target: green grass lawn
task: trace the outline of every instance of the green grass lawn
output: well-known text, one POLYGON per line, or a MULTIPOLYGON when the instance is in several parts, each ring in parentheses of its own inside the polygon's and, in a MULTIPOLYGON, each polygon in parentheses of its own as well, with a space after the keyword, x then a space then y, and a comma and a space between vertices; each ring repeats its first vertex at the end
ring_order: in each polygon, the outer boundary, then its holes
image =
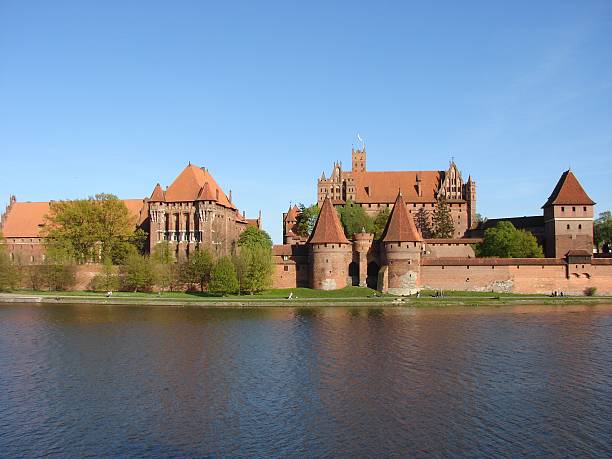
MULTIPOLYGON (((287 299, 292 292, 294 299, 366 299, 375 297, 380 298, 385 297, 389 299, 390 295, 383 295, 369 288, 357 287, 347 287, 342 289, 330 291, 317 290, 306 288, 278 289, 271 289, 252 295, 229 295, 223 297, 206 292, 164 292, 160 294, 156 293, 134 292, 113 292, 112 298, 157 299, 174 299, 192 301, 213 300, 254 300, 287 299)), ((40 291, 23 290, 12 292, 28 295, 71 297, 106 298, 106 294, 102 292, 80 291, 40 291)))

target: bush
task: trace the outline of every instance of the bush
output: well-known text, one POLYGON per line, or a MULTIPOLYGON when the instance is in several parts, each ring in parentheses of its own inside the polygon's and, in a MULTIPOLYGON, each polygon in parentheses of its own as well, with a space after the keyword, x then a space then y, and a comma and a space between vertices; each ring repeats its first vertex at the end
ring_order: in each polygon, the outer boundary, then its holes
POLYGON ((16 288, 19 284, 20 278, 19 271, 15 265, 11 262, 8 256, 4 251, 2 246, 0 246, 0 291, 4 291, 16 288))
POLYGON ((209 286, 209 290, 214 293, 223 295, 235 293, 238 291, 238 281, 235 268, 231 260, 226 257, 221 257, 215 264, 212 270, 209 286))
POLYGON ((148 257, 137 254, 130 254, 125 263, 121 268, 122 280, 122 290, 137 292, 140 291, 150 291, 155 283, 155 272, 153 265, 148 257))
POLYGON ((106 259, 102 268, 102 272, 94 276, 90 283, 89 288, 90 290, 98 292, 105 292, 118 290, 120 287, 120 280, 110 259, 106 259))
POLYGON ((586 287, 583 292, 585 296, 593 296, 595 295, 597 290, 596 287, 586 287))

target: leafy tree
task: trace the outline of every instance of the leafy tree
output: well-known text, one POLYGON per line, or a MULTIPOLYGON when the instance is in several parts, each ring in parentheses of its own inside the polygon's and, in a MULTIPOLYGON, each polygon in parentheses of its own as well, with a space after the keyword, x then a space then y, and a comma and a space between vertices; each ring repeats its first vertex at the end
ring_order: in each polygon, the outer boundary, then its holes
POLYGON ((439 239, 448 238, 452 238, 454 233, 454 226, 451 213, 445 198, 444 196, 439 196, 437 203, 437 206, 433 213, 433 237, 439 239))
POLYGON ((523 230, 517 230, 510 221, 500 221, 495 227, 486 229, 484 235, 483 242, 476 246, 476 254, 480 257, 524 258, 539 258, 543 257, 543 252, 536 239, 531 233, 523 230))
POLYGON ((599 214, 599 217, 595 220, 594 225, 594 243, 599 251, 604 245, 609 249, 610 245, 612 245, 612 211, 606 211, 599 214))
POLYGON ((16 266, 11 261, 2 242, 2 238, 0 234, 0 291, 4 291, 16 288, 19 286, 20 277, 20 273, 16 266))
POLYGON ((33 268, 40 271, 40 282, 51 291, 59 291, 68 290, 72 288, 76 282, 76 268, 73 260, 69 252, 62 247, 51 247, 46 250, 45 260, 42 266, 33 268))
POLYGON ((77 200, 52 202, 50 206, 50 212, 46 217, 46 224, 43 230, 43 234, 49 247, 63 250, 78 263, 109 258, 115 263, 124 262, 129 253, 136 251, 138 244, 142 244, 145 236, 143 230, 135 231, 135 222, 124 203, 115 196, 108 194, 98 194, 93 198, 77 200))
POLYGON ((269 235, 266 231, 260 229, 254 226, 249 225, 240 235, 238 241, 238 247, 248 247, 250 248, 261 247, 269 249, 272 247, 272 241, 269 235))
POLYGON ((240 290, 250 294, 262 291, 269 287, 272 283, 273 263, 271 250, 265 247, 257 246, 255 247, 242 247, 239 252, 238 256, 234 258, 234 264, 238 277, 240 290))
POLYGON ((189 258, 181 264, 180 271, 181 279, 190 286, 199 285, 201 293, 204 291, 210 280, 211 273, 214 263, 213 254, 206 248, 203 249, 197 250, 189 254, 189 258))
POLYGON ((353 203, 348 199, 345 204, 337 209, 345 234, 349 238, 355 234, 364 230, 367 232, 374 232, 374 223, 372 218, 368 216, 362 206, 353 203))
POLYGON ((415 215, 415 224, 424 239, 429 239, 433 237, 433 232, 430 213, 422 206, 415 215))
POLYGON ((120 287, 120 280, 110 258, 107 257, 103 262, 102 267, 102 271, 98 274, 95 275, 90 284, 91 291, 105 292, 118 290, 120 287))
POLYGON ((149 291, 155 283, 155 271, 149 257, 134 253, 128 256, 125 262, 121 267, 123 289, 136 292, 141 291, 149 291))
POLYGON ((153 263, 157 285, 160 287, 161 291, 167 290, 174 291, 181 285, 181 265, 177 264, 174 251, 172 247, 168 241, 161 241, 160 243, 156 244, 151 254, 151 262, 153 263))
POLYGON ((473 223, 476 225, 486 222, 488 220, 487 217, 482 216, 480 213, 476 213, 475 216, 475 220, 473 223))
POLYGON ((212 270, 209 286, 209 290, 214 293, 224 295, 234 293, 238 291, 238 281, 235 268, 231 260, 227 257, 221 257, 216 262, 212 270))
POLYGON ((387 224, 390 214, 390 208, 382 208, 376 216, 373 221, 373 230, 375 237, 375 239, 379 239, 382 235, 387 224))
POLYGON ((299 204, 300 212, 297 218, 296 227, 297 234, 301 236, 309 237, 313 230, 320 210, 317 204, 314 204, 308 207, 303 204, 299 204))

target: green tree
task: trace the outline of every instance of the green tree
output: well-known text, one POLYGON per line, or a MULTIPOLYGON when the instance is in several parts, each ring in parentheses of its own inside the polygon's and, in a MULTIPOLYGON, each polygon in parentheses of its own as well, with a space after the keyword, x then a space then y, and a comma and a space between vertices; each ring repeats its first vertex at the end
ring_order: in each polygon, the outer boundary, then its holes
POLYGON ((433 237, 433 232, 430 213, 422 206, 415 215, 415 224, 424 239, 429 239, 433 237))
POLYGON ((373 221, 373 230, 375 237, 375 239, 379 239, 382 235, 387 224, 390 214, 390 208, 384 208, 379 211, 373 221))
POLYGON ((248 247, 250 248, 261 247, 269 249, 272 247, 272 241, 269 235, 266 231, 260 229, 254 226, 249 225, 240 235, 238 241, 238 247, 248 247))
POLYGON ((308 207, 303 204, 299 204, 300 213, 298 215, 296 225, 296 230, 299 235, 305 237, 309 237, 313 230, 320 210, 317 204, 314 204, 308 207))
POLYGON ((452 238, 454 233, 454 226, 451 213, 447 202, 444 196, 439 196, 436 209, 434 210, 432 219, 433 223, 432 227, 433 229, 433 237, 439 239, 452 238))
POLYGON ((74 261, 69 252, 62 247, 51 247, 46 250, 45 260, 42 266, 33 268, 40 270, 42 284, 51 291, 59 291, 70 290, 76 284, 76 269, 74 261))
POLYGON ((273 263, 271 249, 262 246, 248 247, 245 246, 240 249, 238 256, 234 258, 234 264, 238 278, 240 290, 250 294, 262 291, 270 287, 272 283, 273 263))
POLYGON ((202 293, 210 281, 211 271, 214 264, 213 256, 207 248, 203 248, 189 254, 189 258, 180 264, 180 273, 182 281, 190 286, 192 290, 194 285, 198 285, 202 293))
POLYGON ((122 281, 122 287, 124 290, 137 292, 140 291, 150 291, 155 284, 155 271, 149 257, 134 253, 128 256, 125 262, 121 267, 122 281))
POLYGON ((495 227, 486 229, 484 235, 483 242, 476 246, 476 254, 480 257, 524 258, 539 258, 543 257, 543 252, 536 239, 531 233, 523 230, 517 230, 510 221, 500 221, 495 227))
POLYGON ((150 260, 155 271, 156 282, 162 292, 166 290, 175 291, 181 284, 181 265, 176 263, 175 253, 171 245, 168 241, 162 241, 156 244, 151 254, 150 260))
POLYGON ((137 250, 138 244, 142 244, 144 231, 135 231, 135 222, 124 203, 115 196, 108 194, 98 194, 93 198, 68 201, 59 201, 50 203, 50 211, 46 218, 45 226, 42 232, 48 247, 65 251, 78 263, 102 260, 108 257, 115 263, 124 262, 128 255, 137 250))
POLYGON ((99 292, 105 292, 118 290, 120 287, 120 280, 111 259, 107 257, 103 260, 102 269, 100 273, 95 275, 90 284, 91 290, 99 292))
POLYGON ((212 270, 209 286, 209 290, 214 293, 223 295, 235 293, 238 291, 238 281, 236 272, 233 262, 227 257, 221 257, 216 262, 212 270))
POLYGON ((1 234, 0 237, 0 291, 5 291, 17 288, 20 282, 20 273, 17 267, 10 259, 10 258, 6 252, 4 244, 3 245, 1 234))
POLYGON ((349 200, 347 200, 345 204, 337 208, 341 223, 343 227, 345 235, 350 239, 354 234, 364 230, 367 232, 374 232, 374 223, 372 218, 368 216, 362 206, 354 203, 349 200))
POLYGON ((600 213, 594 224, 594 242, 596 246, 598 251, 599 251, 605 243, 609 247, 612 243, 612 211, 607 211, 600 213))

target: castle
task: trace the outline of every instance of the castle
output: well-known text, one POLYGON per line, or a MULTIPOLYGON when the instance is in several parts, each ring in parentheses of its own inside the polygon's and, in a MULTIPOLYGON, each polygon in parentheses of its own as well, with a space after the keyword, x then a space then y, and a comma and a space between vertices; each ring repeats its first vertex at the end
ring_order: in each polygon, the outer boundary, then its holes
POLYGON ((518 223, 525 222, 544 247, 546 258, 524 259, 475 258, 474 246, 482 241, 483 231, 497 221, 476 222, 476 185, 470 176, 465 184, 454 161, 443 171, 370 172, 366 170, 366 154, 364 149, 352 151, 352 171, 343 171, 341 162, 336 162, 329 180, 323 174, 317 182, 317 195, 320 212, 313 231, 308 239, 296 233, 300 209, 293 205, 283 216, 283 244, 274 247, 276 269, 275 282, 276 287, 309 287, 317 289, 338 289, 348 286, 366 286, 385 292, 401 295, 411 294, 423 288, 463 290, 508 291, 528 293, 549 293, 553 291, 580 293, 588 286, 595 286, 604 292, 612 292, 612 259, 593 257, 593 219, 595 202, 589 197, 570 169, 563 173, 543 207, 543 216, 502 219, 518 223), (351 241, 346 238, 335 207, 349 200, 362 206, 367 214, 374 215, 386 207, 392 209, 386 227, 378 241, 370 232, 355 233, 351 241), (413 217, 420 207, 433 211, 441 195, 448 201, 455 228, 454 237, 449 239, 425 239, 416 227, 413 217))
MULTIPOLYGON (((612 294, 612 259, 593 255, 593 228, 594 202, 586 193, 571 170, 564 172, 543 207, 543 215, 508 219, 518 227, 531 231, 545 248, 546 259, 476 258, 474 248, 482 239, 483 232, 501 219, 477 223, 476 218, 476 183, 470 176, 465 183, 454 160, 446 170, 373 172, 366 169, 366 152, 363 148, 352 151, 352 170, 344 171, 340 162, 336 162, 329 180, 323 175, 317 182, 317 202, 320 208, 318 219, 309 238, 296 233, 300 210, 294 205, 283 216, 283 244, 273 246, 274 273, 273 282, 275 288, 308 287, 329 290, 351 286, 362 286, 400 295, 412 294, 422 289, 500 291, 527 293, 548 293, 556 291, 579 294, 584 288, 595 287, 602 293, 612 294), (335 208, 349 201, 361 206, 372 217, 387 207, 391 212, 381 238, 366 232, 355 233, 350 240, 346 237, 335 208), (453 237, 446 239, 423 238, 412 217, 421 209, 434 211, 441 196, 447 201, 455 228, 453 237)), ((150 253, 159 242, 167 240, 179 261, 197 249, 205 246, 218 256, 234 254, 240 233, 250 225, 261 228, 261 211, 257 219, 247 219, 234 204, 231 191, 228 195, 222 190, 208 169, 189 164, 168 187, 155 186, 149 198, 123 200, 137 225, 148 233, 147 249, 150 253)), ((13 196, 0 219, 0 231, 11 259, 22 264, 40 264, 44 262, 44 247, 42 233, 50 206, 50 202, 19 202, 13 196)))
POLYGON ((340 161, 335 162, 329 179, 323 174, 317 182, 317 203, 321 206, 328 195, 335 205, 343 204, 348 201, 362 206, 367 214, 374 216, 383 208, 390 208, 395 201, 397 192, 401 190, 410 213, 416 213, 420 207, 433 212, 437 206, 438 198, 443 197, 449 205, 455 229, 454 237, 463 237, 476 221, 476 182, 469 176, 466 183, 453 159, 446 170, 424 171, 368 171, 366 150, 364 145, 361 149, 352 149, 352 170, 344 171, 340 161))
MULTIPOLYGON (((134 221, 135 226, 143 229, 148 235, 146 246, 150 252, 157 243, 168 240, 177 259, 183 259, 199 247, 207 247, 218 256, 231 254, 235 249, 239 235, 249 224, 261 228, 261 213, 257 219, 247 219, 243 213, 241 214, 233 202, 231 192, 227 196, 207 169, 198 167, 190 163, 164 191, 159 183, 154 188, 150 198, 123 200, 134 221)), ((45 218, 50 209, 50 202, 19 202, 12 196, 8 206, 0 218, 0 230, 10 258, 23 264, 39 264, 44 262, 45 252, 41 233, 46 223, 45 218)))

